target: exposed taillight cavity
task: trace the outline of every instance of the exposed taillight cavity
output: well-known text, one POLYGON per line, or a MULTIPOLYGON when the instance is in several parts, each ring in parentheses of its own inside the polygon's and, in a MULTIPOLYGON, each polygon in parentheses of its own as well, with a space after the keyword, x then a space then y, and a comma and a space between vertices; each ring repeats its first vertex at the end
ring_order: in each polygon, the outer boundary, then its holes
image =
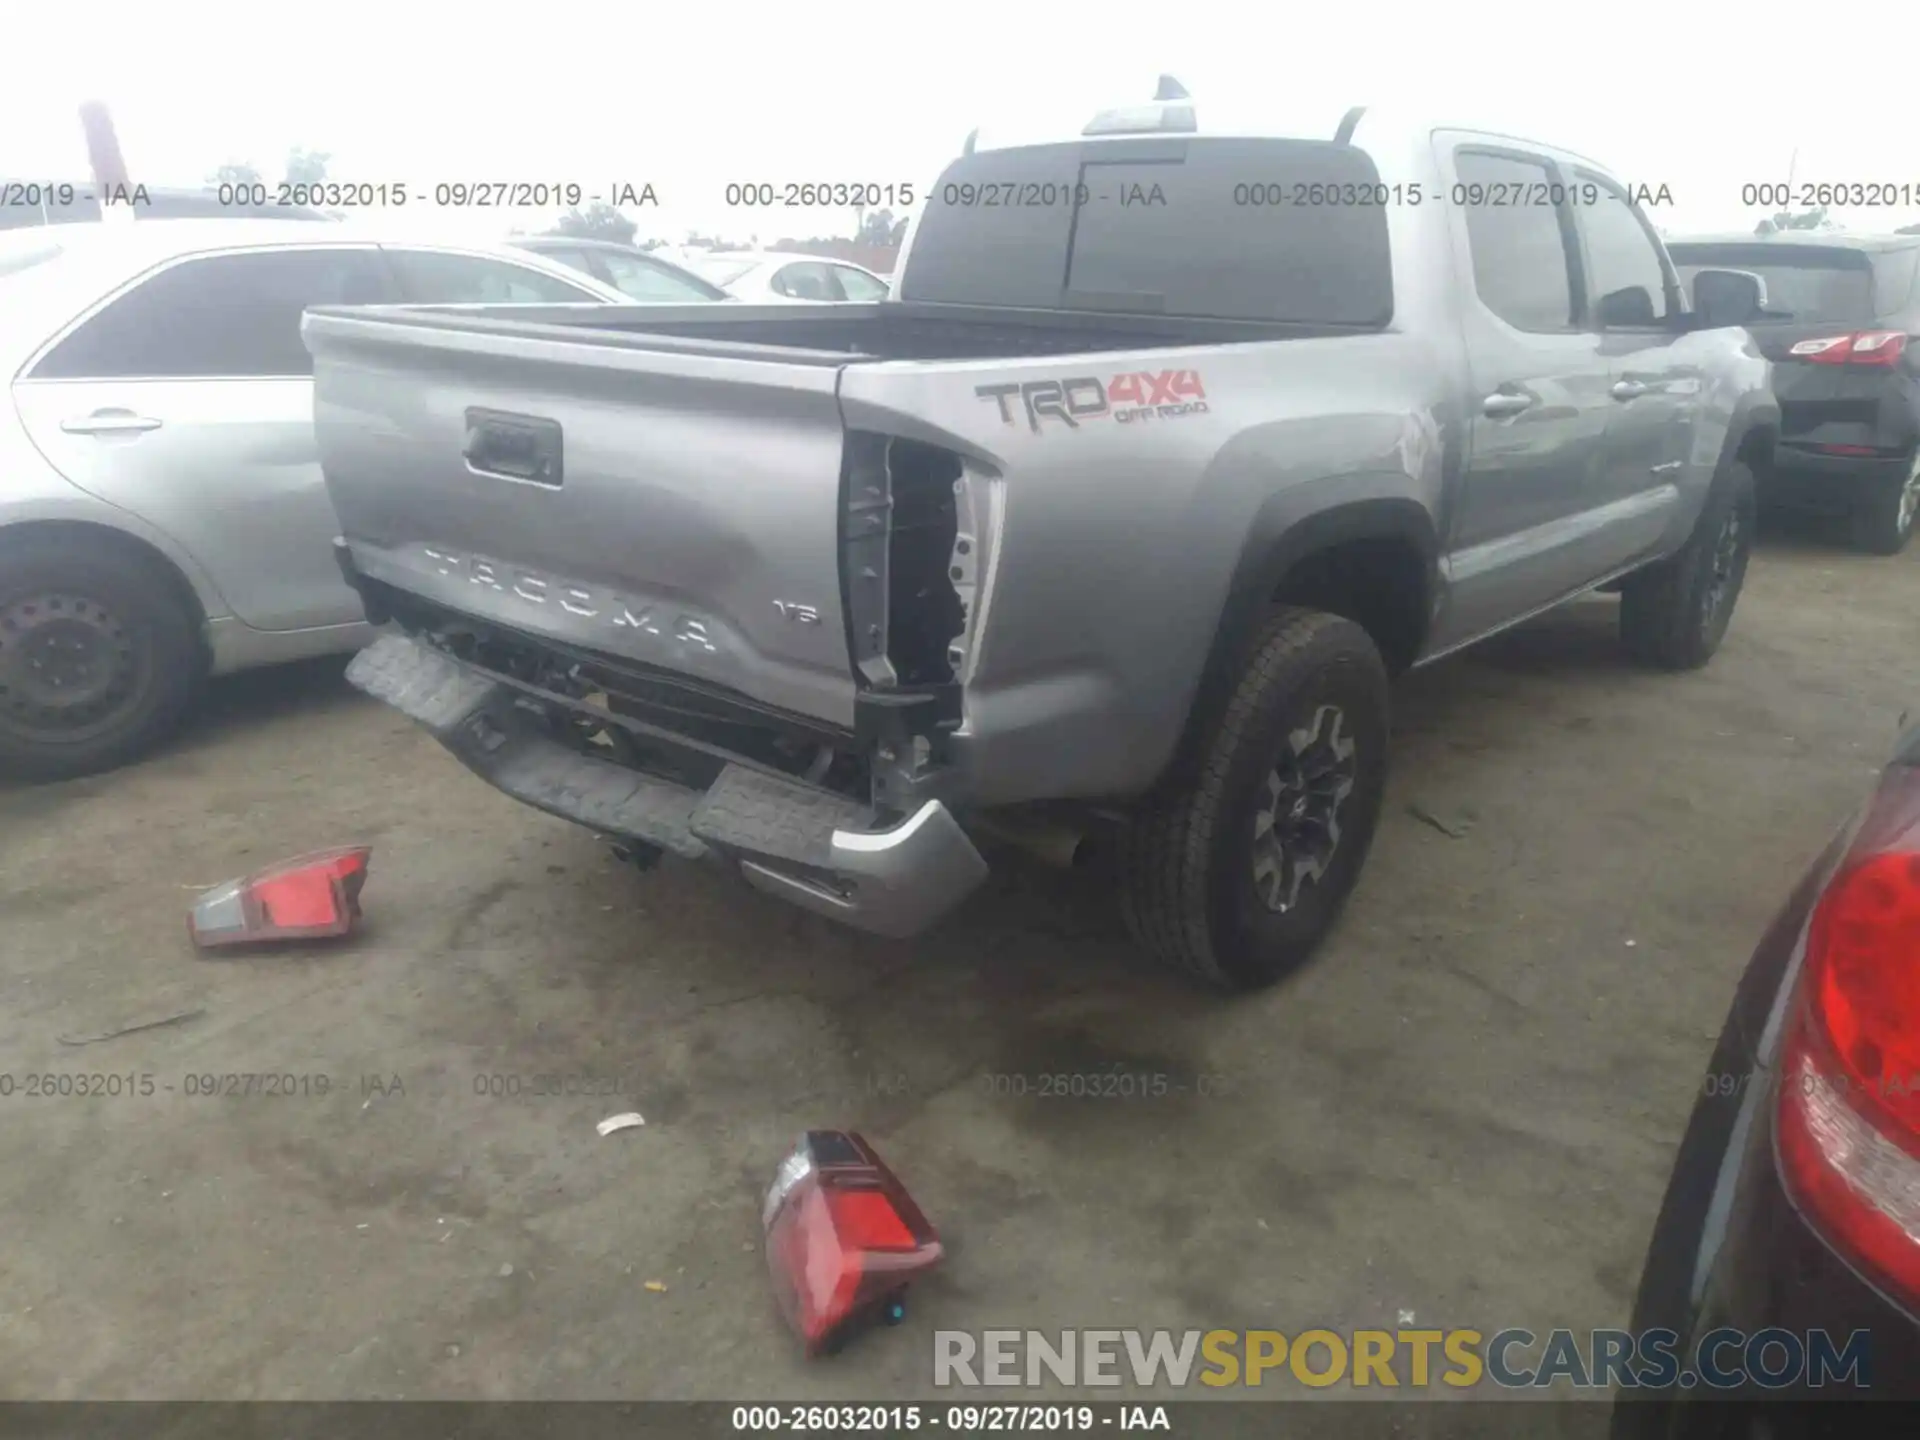
POLYGON ((1877 330, 1855 332, 1803 340, 1791 346, 1787 354, 1793 358, 1812 364, 1890 367, 1898 363, 1906 348, 1909 337, 1903 331, 1877 330))
MULTIPOLYGON (((1805 1214, 1838 1248, 1910 1301, 1920 1301, 1920 842, 1910 822, 1890 847, 1857 849, 1829 884, 1809 921, 1803 974, 1783 1047, 1777 1135, 1781 1168, 1789 1190, 1805 1214)), ((1894 798, 1908 802, 1916 788, 1909 782, 1894 798)))
POLYGON ((780 1308, 811 1354, 831 1350, 858 1326, 875 1318, 899 1318, 901 1298, 909 1282, 935 1267, 943 1253, 935 1231, 897 1178, 860 1134, 841 1131, 808 1131, 781 1164, 766 1199, 763 1216, 769 1271, 780 1308))
POLYGON ((914 440, 852 430, 848 435, 843 479, 842 568, 851 657, 867 685, 880 690, 953 683, 963 662, 978 563, 978 541, 962 514, 963 464, 955 453, 914 440))

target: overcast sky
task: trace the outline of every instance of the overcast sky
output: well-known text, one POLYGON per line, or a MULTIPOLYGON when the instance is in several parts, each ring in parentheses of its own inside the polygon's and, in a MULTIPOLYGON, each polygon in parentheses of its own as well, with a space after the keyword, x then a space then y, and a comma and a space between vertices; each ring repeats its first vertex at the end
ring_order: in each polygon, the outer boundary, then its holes
MULTIPOLYGON (((1750 226, 1765 212, 1742 205, 1743 183, 1785 179, 1797 149, 1797 180, 1890 182, 1920 189, 1920 155, 1905 89, 1823 67, 1813 32, 1794 38, 1787 19, 1737 20, 1718 8, 1630 7, 1578 13, 1550 3, 1470 9, 1344 1, 1307 20, 1295 4, 1100 1, 1094 4, 733 4, 369 5, 353 0, 306 6, 24 0, 8 17, 6 81, 0 88, 0 177, 62 179, 88 175, 76 107, 90 97, 109 104, 133 177, 154 184, 197 184, 224 161, 247 161, 275 180, 292 145, 332 152, 332 179, 409 184, 417 197, 393 222, 470 234, 542 227, 550 212, 433 213, 432 185, 461 180, 654 185, 660 208, 634 214, 642 232, 677 241, 691 228, 739 239, 849 232, 850 211, 756 212, 726 207, 728 181, 912 182, 923 191, 974 126, 1074 134, 1096 108, 1148 98, 1158 72, 1172 72, 1193 92, 1205 127, 1209 97, 1296 118, 1304 133, 1327 134, 1350 104, 1392 102, 1444 121, 1496 125, 1588 154, 1633 183, 1669 187, 1676 204, 1653 218, 1669 231, 1750 226)), ((1920 49, 1920 7, 1907 0, 1858 0, 1839 8, 1847 51, 1911 60, 1920 49)), ((1920 221, 1920 207, 1835 213, 1861 229, 1920 221)))

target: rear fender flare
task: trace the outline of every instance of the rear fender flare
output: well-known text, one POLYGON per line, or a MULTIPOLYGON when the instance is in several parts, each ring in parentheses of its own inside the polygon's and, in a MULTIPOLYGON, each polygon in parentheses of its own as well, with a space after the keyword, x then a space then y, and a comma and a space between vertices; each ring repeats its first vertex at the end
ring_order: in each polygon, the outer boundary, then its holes
POLYGON ((1765 459, 1770 462, 1773 444, 1781 430, 1781 409, 1769 391, 1749 391, 1737 401, 1713 474, 1716 484, 1732 464, 1750 444, 1764 444, 1765 459))
MULTIPOLYGON (((1309 557, 1335 546, 1361 540, 1405 541, 1421 558, 1424 621, 1430 625, 1440 592, 1438 533, 1431 514, 1421 502, 1405 495, 1387 495, 1349 501, 1297 517, 1297 497, 1288 490, 1271 495, 1255 515, 1244 539, 1178 754, 1189 755, 1204 726, 1231 693, 1238 661, 1262 623, 1273 598, 1290 571, 1309 557)), ((1405 484, 1404 477, 1376 477, 1405 484)))

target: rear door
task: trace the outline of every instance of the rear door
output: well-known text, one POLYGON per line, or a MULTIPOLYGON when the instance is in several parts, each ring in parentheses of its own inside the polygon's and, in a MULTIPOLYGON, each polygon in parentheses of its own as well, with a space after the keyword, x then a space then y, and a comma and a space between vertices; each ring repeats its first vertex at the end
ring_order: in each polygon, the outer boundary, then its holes
POLYGON ((1435 143, 1456 199, 1452 212, 1457 282, 1471 378, 1470 446, 1463 493, 1447 536, 1451 599, 1437 629, 1436 649, 1453 648, 1515 617, 1542 608, 1598 577, 1605 564, 1596 551, 1594 510, 1604 494, 1604 440, 1613 407, 1610 362, 1588 321, 1585 279, 1564 174, 1547 153, 1442 134, 1435 143))
POLYGON ((299 337, 302 312, 310 303, 379 303, 394 298, 374 247, 321 244, 204 253, 169 261, 108 298, 48 345, 13 389, 16 406, 35 445, 72 484, 157 526, 200 563, 234 614, 255 629, 286 630, 356 622, 362 610, 331 559, 330 541, 336 529, 312 435, 312 363, 299 337))

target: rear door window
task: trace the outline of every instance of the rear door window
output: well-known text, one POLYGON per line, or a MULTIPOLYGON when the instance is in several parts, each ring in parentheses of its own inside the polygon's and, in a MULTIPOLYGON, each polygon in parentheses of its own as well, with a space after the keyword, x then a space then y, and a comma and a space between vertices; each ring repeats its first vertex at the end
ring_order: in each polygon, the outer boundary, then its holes
POLYGON ((1516 329, 1540 334, 1573 330, 1582 320, 1581 287, 1576 278, 1571 215, 1556 198, 1564 198, 1564 187, 1546 160, 1464 149, 1454 156, 1477 296, 1487 309, 1516 329))
POLYGON ((159 270, 95 314, 51 351, 34 370, 34 378, 280 378, 312 376, 312 361, 299 332, 304 310, 317 305, 382 303, 393 298, 386 272, 373 248, 284 249, 193 257, 159 270))
POLYGON ((895 288, 901 300, 1375 327, 1389 322, 1393 309, 1386 195, 1371 159, 1360 149, 1327 141, 1155 137, 1014 148, 980 153, 953 162, 932 188, 895 288))

